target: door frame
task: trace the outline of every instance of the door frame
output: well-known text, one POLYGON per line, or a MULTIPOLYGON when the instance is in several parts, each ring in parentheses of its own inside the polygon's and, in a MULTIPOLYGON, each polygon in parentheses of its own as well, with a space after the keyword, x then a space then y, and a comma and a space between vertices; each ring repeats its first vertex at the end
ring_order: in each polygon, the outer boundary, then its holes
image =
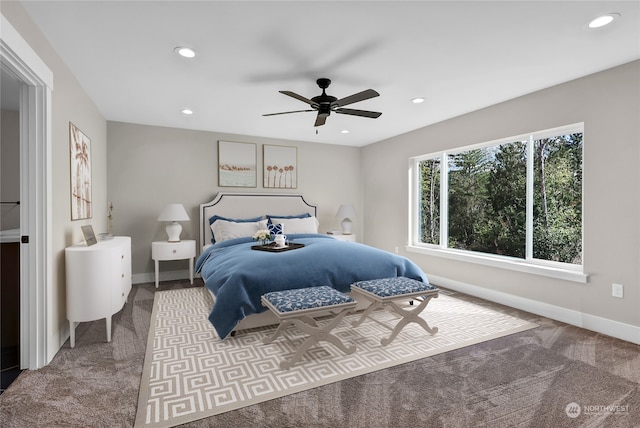
POLYGON ((53 324, 51 307, 53 290, 52 261, 52 123, 52 107, 53 73, 3 15, 1 19, 0 48, 0 65, 21 82, 20 101, 20 230, 21 237, 20 256, 20 369, 38 369, 49 363, 57 349, 51 341, 53 324))

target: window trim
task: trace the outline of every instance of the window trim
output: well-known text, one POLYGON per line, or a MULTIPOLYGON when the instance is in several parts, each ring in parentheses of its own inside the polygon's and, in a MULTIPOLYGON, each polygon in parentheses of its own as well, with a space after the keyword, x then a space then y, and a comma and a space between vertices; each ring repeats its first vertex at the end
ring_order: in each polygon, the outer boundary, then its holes
MULTIPOLYGON (((448 204, 441 205, 440 226, 440 245, 430 244, 420 242, 419 203, 419 163, 424 160, 439 158, 441 165, 441 175, 447 164, 447 155, 464 151, 493 146, 516 141, 527 141, 527 162, 534 162, 532 142, 537 139, 577 132, 584 133, 584 122, 523 134, 450 150, 441 151, 409 158, 409 197, 408 240, 409 244, 405 247, 407 251, 422 254, 473 263, 510 270, 517 271, 581 283, 586 283, 588 279, 588 274, 584 273, 584 257, 582 265, 541 260, 533 258, 533 193, 534 169, 528 166, 526 179, 527 183, 526 207, 527 215, 526 255, 524 259, 487 253, 476 252, 446 247, 448 240, 448 204)), ((443 202, 448 191, 448 180, 440 179, 440 195, 443 202)), ((584 256, 584 226, 582 227, 582 252, 584 256)), ((582 194, 584 208, 584 190, 582 194)), ((584 215, 582 220, 584 225, 584 215)))
POLYGON ((478 264, 489 267, 493 267, 515 271, 580 283, 586 284, 589 276, 580 269, 582 266, 576 265, 577 269, 571 269, 568 265, 560 267, 551 265, 534 263, 526 260, 484 253, 476 253, 469 251, 454 249, 445 249, 434 245, 424 244, 420 245, 415 244, 404 247, 409 252, 460 261, 478 264))

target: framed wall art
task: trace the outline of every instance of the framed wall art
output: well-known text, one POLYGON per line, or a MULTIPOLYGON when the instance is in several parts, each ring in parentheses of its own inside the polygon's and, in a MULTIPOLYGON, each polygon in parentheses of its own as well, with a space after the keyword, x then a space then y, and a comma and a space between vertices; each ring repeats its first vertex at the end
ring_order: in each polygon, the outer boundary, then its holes
POLYGON ((218 181, 220 187, 257 187, 257 165, 256 154, 257 148, 255 143, 244 143, 236 142, 218 141, 218 181))
POLYGON ((293 189, 297 188, 297 147, 287 146, 263 145, 263 188, 274 188, 293 189))
POLYGON ((70 122, 69 125, 70 153, 71 197, 71 220, 77 220, 91 218, 92 214, 91 152, 91 141, 80 129, 70 122))

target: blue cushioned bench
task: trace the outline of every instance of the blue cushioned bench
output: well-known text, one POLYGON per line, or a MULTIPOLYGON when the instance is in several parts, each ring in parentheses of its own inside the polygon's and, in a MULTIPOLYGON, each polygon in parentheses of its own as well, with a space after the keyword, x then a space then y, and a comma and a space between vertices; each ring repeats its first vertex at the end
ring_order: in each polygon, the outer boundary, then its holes
POLYGON ((433 285, 405 277, 394 277, 381 279, 357 282, 351 285, 352 292, 358 297, 362 297, 371 302, 360 318, 352 323, 354 327, 359 325, 376 309, 382 307, 390 309, 401 317, 400 321, 393 327, 390 337, 381 339, 381 345, 385 346, 392 342, 404 327, 412 322, 419 324, 430 334, 434 334, 438 331, 437 327, 431 328, 425 320, 419 316, 431 299, 438 297, 438 289, 433 285), (421 303, 411 310, 405 310, 394 302, 401 299, 414 299, 419 300, 421 297, 421 303))
POLYGON ((263 339, 263 343, 267 344, 273 342, 288 325, 294 325, 310 335, 298 348, 295 354, 290 360, 281 361, 280 366, 284 371, 292 367, 310 347, 321 341, 327 341, 332 343, 347 354, 351 354, 357 350, 355 346, 348 347, 336 336, 329 332, 338 325, 344 316, 355 308, 357 303, 353 298, 328 286, 313 287, 287 290, 267 293, 261 297, 262 304, 273 312, 279 320, 280 324, 272 336, 263 339), (335 312, 335 317, 323 325, 319 325, 313 317, 328 312, 335 312))

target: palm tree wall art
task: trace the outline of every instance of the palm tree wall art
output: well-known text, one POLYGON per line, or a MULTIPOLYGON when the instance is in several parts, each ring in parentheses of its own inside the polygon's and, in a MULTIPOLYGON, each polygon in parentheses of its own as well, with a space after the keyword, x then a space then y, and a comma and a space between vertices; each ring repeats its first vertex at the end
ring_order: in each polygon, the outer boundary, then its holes
POLYGON ((297 188, 297 148, 289 146, 263 145, 263 188, 272 188, 293 189, 297 188))
POLYGON ((73 123, 69 122, 70 158, 71 182, 71 219, 76 220, 92 218, 92 195, 91 172, 91 158, 90 154, 91 140, 79 129, 73 123))

